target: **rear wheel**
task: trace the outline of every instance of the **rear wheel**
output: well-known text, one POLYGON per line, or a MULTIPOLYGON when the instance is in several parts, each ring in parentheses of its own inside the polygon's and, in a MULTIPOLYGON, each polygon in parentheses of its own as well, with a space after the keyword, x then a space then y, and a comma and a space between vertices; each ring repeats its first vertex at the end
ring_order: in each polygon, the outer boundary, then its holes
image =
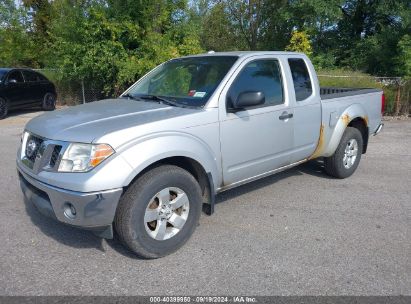
POLYGON ((347 127, 335 152, 331 157, 325 158, 325 171, 330 175, 334 177, 341 178, 345 178, 350 176, 354 173, 358 166, 361 158, 362 153, 363 141, 361 132, 357 129, 352 127, 347 127))
POLYGON ((200 187, 194 177, 187 171, 178 167, 169 165, 164 165, 155 168, 142 175, 139 179, 130 186, 120 201, 116 214, 114 225, 121 242, 137 255, 143 258, 158 258, 169 254, 180 248, 190 237, 196 228, 201 213, 202 199, 200 187))
POLYGON ((51 111, 55 109, 56 107, 56 95, 52 93, 46 93, 43 99, 42 105, 42 109, 46 111, 51 111))
POLYGON ((8 112, 8 104, 6 100, 2 98, 0 98, 0 119, 4 119, 7 116, 8 112))

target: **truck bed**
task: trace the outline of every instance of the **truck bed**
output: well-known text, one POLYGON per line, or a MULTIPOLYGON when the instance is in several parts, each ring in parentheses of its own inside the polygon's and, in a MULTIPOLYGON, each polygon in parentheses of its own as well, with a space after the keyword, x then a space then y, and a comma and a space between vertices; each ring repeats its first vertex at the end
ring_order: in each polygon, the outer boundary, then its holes
POLYGON ((367 88, 350 88, 328 87, 321 87, 320 89, 320 93, 321 99, 329 99, 342 97, 358 95, 365 94, 380 92, 381 90, 377 89, 367 88))

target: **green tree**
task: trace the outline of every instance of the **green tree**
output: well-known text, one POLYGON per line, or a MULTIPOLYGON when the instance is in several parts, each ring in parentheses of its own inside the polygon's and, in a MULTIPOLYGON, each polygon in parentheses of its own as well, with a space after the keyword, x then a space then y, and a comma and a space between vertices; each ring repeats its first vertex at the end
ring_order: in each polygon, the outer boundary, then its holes
POLYGON ((32 21, 34 32, 38 37, 40 39, 46 39, 51 19, 52 11, 52 2, 45 0, 22 0, 25 7, 31 10, 32 21))
POLYGON ((31 35, 30 18, 28 10, 25 7, 17 6, 14 0, 4 0, 0 2, 0 66, 19 66, 38 67, 40 64, 37 52, 37 46, 31 35))
POLYGON ((247 43, 244 37, 231 21, 230 18, 230 14, 224 2, 220 2, 215 5, 207 12, 203 18, 203 22, 201 25, 203 29, 201 36, 201 41, 203 48, 207 50, 222 51, 242 50, 247 48, 247 43))
POLYGON ((96 2, 84 2, 74 5, 70 0, 59 0, 54 3, 55 10, 63 13, 54 17, 50 27, 50 45, 47 66, 58 68, 61 76, 66 79, 81 80, 93 83, 96 88, 100 88, 106 95, 117 95, 126 87, 159 63, 174 57, 202 52, 197 32, 192 30, 191 24, 184 16, 176 15, 176 10, 180 7, 184 7, 182 1, 154 1, 162 8, 161 10, 151 2, 135 2, 123 1, 124 7, 113 3, 108 6, 104 3, 96 2), (134 3, 142 15, 135 14, 133 7, 134 3), (147 18, 157 20, 153 22, 147 22, 147 18), (129 9, 123 9, 127 4, 129 9))
POLYGON ((1 0, 0 5, 0 65, 58 68, 65 79, 84 80, 92 83, 108 95, 117 93, 157 64, 172 57, 198 53, 207 50, 223 51, 230 50, 285 50, 301 51, 310 54, 316 67, 357 69, 377 75, 409 75, 409 34, 411 30, 411 2, 406 0, 195 0, 40 0, 1 0))
POLYGON ((301 0, 299 1, 290 1, 284 8, 285 13, 287 16, 287 20, 279 20, 282 22, 288 23, 292 26, 294 30, 307 32, 311 39, 313 50, 317 55, 323 55, 328 54, 330 50, 332 50, 335 44, 335 40, 329 36, 333 33, 333 29, 340 18, 342 14, 339 6, 344 2, 340 0, 301 0))
POLYGON ((298 52, 305 53, 309 57, 312 53, 312 49, 307 33, 303 31, 293 31, 292 36, 288 45, 285 49, 288 51, 298 52))
POLYGON ((341 66, 348 66, 354 69, 360 69, 373 74, 392 76, 395 72, 396 68, 394 63, 394 59, 398 54, 398 50, 397 46, 403 35, 409 31, 411 2, 407 0, 389 0, 385 1, 373 0, 347 0, 340 7, 342 14, 342 18, 338 21, 334 37, 337 61, 335 62, 341 66))
POLYGON ((407 34, 408 35, 404 35, 398 43, 398 54, 396 58, 397 64, 397 75, 403 76, 407 78, 411 78, 411 36, 407 34))

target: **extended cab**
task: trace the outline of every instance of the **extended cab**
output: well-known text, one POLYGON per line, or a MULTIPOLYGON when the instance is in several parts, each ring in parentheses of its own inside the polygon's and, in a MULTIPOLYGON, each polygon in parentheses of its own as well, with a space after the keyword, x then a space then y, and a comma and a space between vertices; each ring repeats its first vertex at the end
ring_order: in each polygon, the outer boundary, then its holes
POLYGON ((22 144, 17 156, 17 164, 22 190, 27 202, 35 205, 39 211, 64 223, 91 230, 105 238, 113 238, 113 227, 124 245, 141 257, 157 258, 175 251, 187 241, 195 229, 202 209, 212 215, 215 195, 223 191, 286 169, 316 158, 323 158, 325 173, 338 178, 345 178, 353 174, 367 148, 369 136, 379 133, 382 129, 381 110, 384 105, 384 94, 379 89, 320 88, 313 66, 304 54, 284 52, 229 52, 198 55, 174 59, 161 64, 138 81, 119 97, 69 108, 38 116, 28 123, 22 136, 22 144))

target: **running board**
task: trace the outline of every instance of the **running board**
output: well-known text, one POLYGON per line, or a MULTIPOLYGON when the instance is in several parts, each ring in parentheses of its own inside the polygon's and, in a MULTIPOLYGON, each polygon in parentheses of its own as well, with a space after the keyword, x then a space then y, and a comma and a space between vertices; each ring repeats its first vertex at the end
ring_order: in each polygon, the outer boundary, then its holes
POLYGON ((225 191, 254 181, 274 174, 277 173, 284 171, 292 167, 296 166, 305 162, 309 159, 305 159, 300 161, 278 168, 252 177, 230 184, 216 189, 217 194, 225 191))

